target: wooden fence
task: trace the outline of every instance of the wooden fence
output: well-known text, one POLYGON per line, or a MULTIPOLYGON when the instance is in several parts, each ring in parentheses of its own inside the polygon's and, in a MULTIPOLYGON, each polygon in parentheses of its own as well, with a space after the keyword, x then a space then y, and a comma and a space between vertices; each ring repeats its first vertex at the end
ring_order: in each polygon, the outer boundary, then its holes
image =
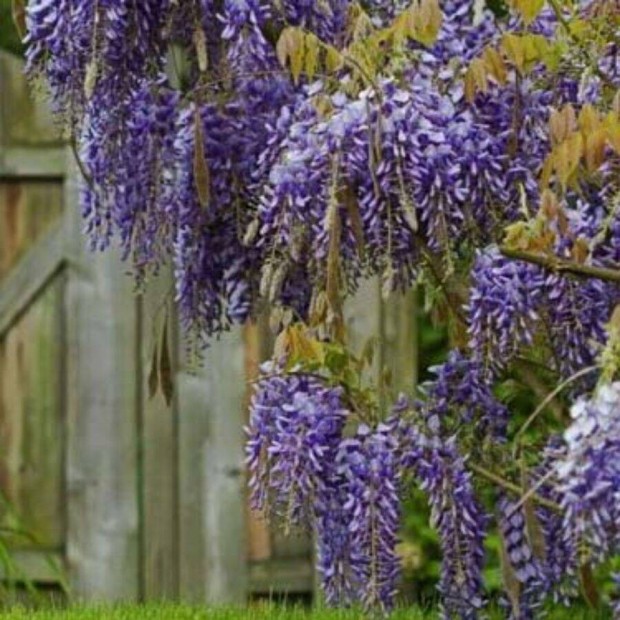
MULTIPOLYGON (((312 548, 308 535, 285 539, 247 509, 242 444, 250 380, 269 351, 269 338, 259 324, 233 330, 211 346, 197 371, 184 361, 173 315, 161 312, 162 299, 170 288, 170 280, 162 275, 141 297, 134 294, 131 280, 114 252, 90 253, 85 246, 77 201, 78 176, 67 149, 56 138, 43 106, 33 103, 16 58, 0 54, 0 488, 8 503, 0 510, 0 525, 24 527, 34 538, 6 538, 21 569, 37 582, 55 583, 59 576, 47 562, 51 557, 66 574, 73 594, 78 598, 106 600, 180 599, 187 601, 231 602, 244 600, 251 593, 309 593, 313 590, 312 548), (150 400, 147 387, 154 333, 160 333, 165 319, 172 343, 175 395, 169 408, 160 395, 150 400)), ((396 386, 408 390, 415 375, 413 299, 381 303, 377 285, 369 282, 353 305, 348 320, 349 333, 360 344, 373 333, 381 333, 380 359, 392 368, 396 386)))

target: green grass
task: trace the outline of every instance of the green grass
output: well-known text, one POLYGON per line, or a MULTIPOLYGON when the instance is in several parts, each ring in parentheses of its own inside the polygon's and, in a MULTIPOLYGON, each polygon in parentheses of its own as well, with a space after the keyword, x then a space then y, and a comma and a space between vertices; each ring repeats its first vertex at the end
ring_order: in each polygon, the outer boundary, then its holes
MULTIPOLYGON (((0 620, 161 620, 362 620, 365 615, 359 611, 307 610, 300 608, 269 605, 255 605, 245 609, 233 608, 210 609, 193 606, 166 604, 152 604, 150 605, 82 606, 73 606, 67 609, 46 609, 35 611, 31 609, 17 607, 7 611, 0 611, 0 620)), ((604 620, 611 619, 611 615, 590 610, 571 608, 573 609, 557 609, 545 617, 549 620, 604 620)), ((425 612, 418 609, 400 609, 391 616, 391 620, 431 620, 437 618, 437 612, 425 612)), ((493 620, 503 618, 503 614, 490 613, 493 620)))

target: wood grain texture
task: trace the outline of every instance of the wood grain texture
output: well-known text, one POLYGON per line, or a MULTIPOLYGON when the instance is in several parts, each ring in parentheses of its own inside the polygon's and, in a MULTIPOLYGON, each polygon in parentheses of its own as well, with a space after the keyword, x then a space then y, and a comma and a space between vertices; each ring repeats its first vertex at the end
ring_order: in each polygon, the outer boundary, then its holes
POLYGON ((59 146, 61 142, 58 132, 51 117, 48 103, 42 96, 34 97, 33 92, 23 74, 23 62, 18 58, 5 52, 0 51, 0 142, 5 146, 52 147, 59 146))
MULTIPOLYGON (((266 317, 260 316, 257 322, 252 322, 244 327, 245 373, 247 381, 244 402, 246 424, 249 420, 248 413, 253 391, 251 382, 258 377, 260 364, 269 357, 271 348, 271 339, 266 317)), ((272 546, 270 526, 264 515, 252 510, 247 502, 247 515, 248 559, 250 563, 268 560, 272 555, 272 546)), ((249 587, 254 588, 252 580, 249 587)), ((249 477, 246 470, 246 482, 249 477)))
POLYGON ((169 270, 162 270, 161 274, 150 281, 141 301, 140 361, 142 385, 142 413, 140 422, 142 517, 141 525, 143 597, 148 600, 177 599, 179 589, 178 513, 177 506, 178 493, 177 408, 175 396, 171 407, 167 406, 160 388, 153 398, 149 398, 148 381, 155 350, 159 361, 164 321, 168 323, 169 345, 172 354, 173 376, 176 372, 177 363, 174 323, 174 313, 170 303, 172 291, 172 277, 169 270))
POLYGON ((63 211, 63 195, 62 184, 58 182, 32 182, 22 181, 14 182, 6 181, 0 182, 0 280, 2 280, 28 250, 32 248, 58 220, 63 211))
POLYGON ((191 374, 186 368, 179 374, 179 421, 180 525, 181 595, 183 599, 213 603, 241 603, 247 599, 247 582, 246 499, 243 471, 244 464, 243 451, 244 400, 246 392, 243 337, 241 328, 236 328, 210 344, 200 369, 191 374))
POLYGON ((15 548, 59 549, 63 546, 65 532, 63 410, 63 375, 62 370, 63 340, 61 311, 64 292, 64 278, 60 276, 50 284, 16 324, 0 340, 0 487, 11 508, 3 505, 0 511, 1 526, 18 527, 28 532, 32 539, 13 536, 8 537, 9 544, 15 548))
MULTIPOLYGON (((137 363, 137 315, 131 280, 127 277, 116 253, 112 250, 97 254, 86 251, 78 209, 70 209, 72 226, 67 229, 70 249, 66 307, 68 342, 67 358, 68 396, 68 424, 67 428, 68 526, 67 552, 71 583, 76 596, 93 600, 137 599, 140 591, 137 455, 137 407, 140 381, 137 363)), ((67 204, 76 205, 75 172, 67 183, 67 204)))

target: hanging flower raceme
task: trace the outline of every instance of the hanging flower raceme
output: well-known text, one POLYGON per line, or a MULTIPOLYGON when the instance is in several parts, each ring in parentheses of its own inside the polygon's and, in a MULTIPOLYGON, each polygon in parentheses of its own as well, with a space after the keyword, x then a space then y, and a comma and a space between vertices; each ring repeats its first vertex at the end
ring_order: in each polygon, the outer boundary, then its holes
MULTIPOLYGON (((548 595, 552 596, 553 600, 567 605, 578 596, 578 577, 579 562, 577 541, 565 535, 563 514, 558 510, 545 506, 537 505, 535 511, 535 517, 543 534, 544 558, 543 567, 548 595)), ((557 460, 563 458, 565 450, 561 436, 551 436, 543 452, 543 459, 534 472, 529 482, 530 487, 536 487, 538 496, 559 506, 562 498, 550 474, 554 471, 557 460), (543 478, 549 482, 541 484, 543 478)))
POLYGON ((241 323, 251 314, 253 301, 257 298, 258 280, 257 252, 243 244, 243 236, 251 216, 245 206, 239 203, 235 194, 236 178, 234 163, 234 153, 241 139, 234 114, 210 104, 188 107, 180 116, 174 147, 177 175, 172 204, 177 220, 173 254, 178 304, 184 325, 206 336, 225 330, 233 323, 241 323), (188 161, 194 162, 192 166, 187 166, 188 161))
POLYGON ((421 405, 427 427, 434 433, 443 436, 457 431, 465 425, 472 425, 478 442, 482 439, 489 439, 500 442, 505 440, 509 414, 508 409, 495 398, 492 389, 492 384, 482 364, 475 359, 465 357, 461 352, 455 350, 450 352, 447 361, 441 365, 430 369, 437 377, 422 386, 427 399, 421 405))
POLYGON ((404 459, 428 497, 431 508, 431 523, 438 531, 442 553, 442 565, 439 589, 441 596, 442 617, 449 618, 456 616, 465 619, 476 619, 485 603, 485 599, 482 572, 484 561, 484 540, 488 519, 477 500, 473 485, 463 457, 458 453, 455 437, 444 441, 435 436, 427 437, 414 431, 411 438, 409 457, 404 452, 404 459))
POLYGON ((564 434, 566 449, 556 462, 555 470, 562 507, 564 511, 564 535, 580 549, 582 562, 597 563, 620 550, 620 539, 617 526, 620 516, 620 382, 601 386, 592 398, 580 398, 571 409, 572 423, 564 434))
POLYGON ((72 131, 80 124, 87 104, 91 98, 100 96, 108 106, 115 101, 121 101, 134 84, 151 72, 156 77, 163 67, 164 44, 163 35, 164 20, 169 6, 169 0, 150 0, 135 2, 129 0, 105 1, 85 0, 77 3, 66 0, 51 2, 47 0, 35 0, 27 6, 27 72, 33 78, 40 75, 45 78, 50 92, 54 111, 65 120, 72 131))
POLYGON ((397 581, 400 574, 400 562, 396 552, 397 537, 400 520, 400 494, 401 459, 398 433, 394 431, 399 421, 394 421, 379 425, 374 431, 364 425, 360 426, 355 436, 340 443, 337 459, 338 471, 347 490, 345 510, 349 517, 349 536, 350 569, 358 586, 358 595, 367 608, 391 609, 397 589, 397 581))
POLYGON ((592 365, 606 340, 605 326, 618 297, 617 287, 595 279, 580 282, 554 274, 546 276, 545 286, 546 292, 546 306, 549 318, 549 335, 559 370, 563 376, 569 377, 581 368, 592 365))
POLYGON ((508 259, 502 256, 495 247, 479 254, 473 269, 472 286, 468 305, 470 346, 475 359, 482 364, 491 364, 491 371, 498 371, 517 353, 520 347, 532 344, 534 329, 540 317, 539 310, 544 290, 545 276, 541 268, 535 265, 508 259))
POLYGON ((347 413, 341 389, 327 386, 324 381, 311 375, 299 374, 278 375, 277 367, 270 364, 263 367, 264 376, 260 379, 252 401, 247 448, 247 459, 252 478, 250 482, 253 506, 260 509, 265 508, 284 516, 290 522, 306 521, 312 514, 312 502, 323 487, 329 487, 347 413))
POLYGON ((498 502, 498 514, 499 528, 502 539, 502 552, 503 571, 511 576, 505 581, 509 587, 504 603, 510 608, 510 617, 516 620, 526 620, 535 618, 537 611, 542 605, 547 586, 542 564, 535 556, 528 538, 524 509, 503 495, 498 502))
POLYGON ((176 224, 170 210, 171 195, 176 180, 174 146, 179 103, 179 97, 163 77, 155 84, 145 80, 138 83, 121 105, 111 106, 106 114, 90 114, 83 129, 80 158, 89 178, 82 186, 82 208, 93 247, 104 250, 115 232, 119 235, 124 257, 130 256, 137 275, 157 268, 161 261, 169 257, 176 224))

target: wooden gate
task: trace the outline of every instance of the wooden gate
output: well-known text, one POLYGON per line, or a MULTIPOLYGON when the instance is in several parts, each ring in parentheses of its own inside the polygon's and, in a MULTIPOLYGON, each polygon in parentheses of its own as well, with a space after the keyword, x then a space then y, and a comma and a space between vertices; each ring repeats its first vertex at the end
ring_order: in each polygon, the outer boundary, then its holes
MULTIPOLYGON (((78 175, 69 152, 57 139, 43 105, 33 104, 17 58, 0 54, 0 490, 8 501, 0 506, 0 525, 19 526, 33 537, 8 539, 17 562, 32 580, 54 584, 59 574, 49 566, 50 557, 65 571, 73 594, 79 598, 107 600, 179 599, 194 602, 241 602, 250 594, 311 593, 314 586, 311 545, 307 536, 286 540, 247 511, 243 458, 243 427, 246 421, 249 383, 269 351, 269 338, 258 324, 233 330, 211 345, 199 369, 188 367, 179 344, 173 312, 162 312, 162 301, 170 291, 170 278, 163 275, 141 297, 134 294, 130 277, 114 252, 92 253, 87 250, 77 200, 78 175), (166 320, 170 337, 175 393, 169 408, 161 396, 148 398, 148 380, 154 343, 160 338, 166 320)), ((384 304, 379 299, 378 286, 370 282, 351 306, 348 321, 349 334, 361 345, 371 333, 382 333, 379 362, 389 365, 398 387, 409 388, 415 371, 415 338, 411 299, 384 304)))
MULTIPOLYGON (((288 588, 285 568, 280 565, 279 582, 270 584, 272 552, 254 563, 248 533, 242 446, 247 396, 247 373, 256 370, 260 350, 245 343, 256 341, 257 327, 233 331, 212 346, 199 370, 187 368, 176 339, 174 313, 161 311, 163 298, 170 292, 170 279, 162 277, 141 297, 135 295, 132 282, 114 252, 92 253, 87 250, 77 200, 78 176, 70 154, 56 136, 43 105, 33 103, 18 60, 7 54, 0 55, 0 488, 6 500, 0 508, 0 526, 18 526, 32 537, 7 539, 17 564, 32 580, 49 583, 58 580, 58 572, 50 568, 50 558, 65 571, 74 596, 101 600, 170 598, 191 601, 241 601, 254 589, 288 588), (154 340, 160 337, 165 320, 168 324, 176 391, 171 408, 159 397, 148 399, 147 386, 154 340)), ((292 589, 313 588, 308 545, 299 559, 285 550, 294 569, 292 589), (307 579, 299 581, 299 562, 307 579)))

